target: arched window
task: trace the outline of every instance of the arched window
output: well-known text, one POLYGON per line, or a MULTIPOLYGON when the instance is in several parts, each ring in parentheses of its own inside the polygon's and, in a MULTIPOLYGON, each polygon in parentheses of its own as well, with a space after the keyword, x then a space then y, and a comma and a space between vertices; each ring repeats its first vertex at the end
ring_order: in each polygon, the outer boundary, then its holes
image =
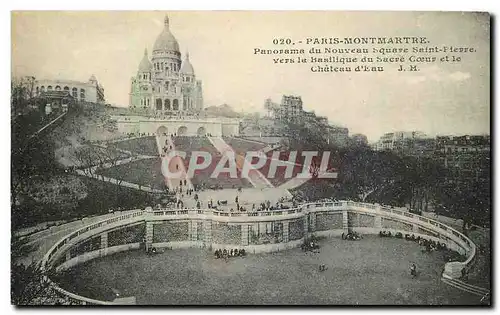
POLYGON ((143 103, 143 99, 140 100, 140 105, 143 106, 144 104, 143 103))
POLYGON ((146 101, 147 104, 145 105, 149 106, 150 104, 150 100, 149 97, 146 101))
POLYGON ((160 110, 161 112, 162 108, 162 100, 160 99, 156 99, 156 110, 160 110))
POLYGON ((165 106, 165 110, 171 110, 171 104, 170 99, 165 99, 165 104, 164 102, 165 106))
POLYGON ((183 136, 181 135, 186 135, 188 130, 186 126, 182 126, 178 128, 177 135, 183 136))
POLYGON ((75 98, 77 98, 78 94, 78 89, 76 88, 72 88, 72 96, 75 98))
POLYGON ((36 95, 38 95, 40 93, 39 88, 37 85, 36 90, 36 95))
POLYGON ((179 108, 178 99, 174 99, 173 102, 173 110, 177 110, 175 111, 179 110, 179 108))
POLYGON ((81 100, 85 100, 86 96, 85 98, 85 89, 80 89, 80 98, 81 100))
POLYGON ((58 84, 55 88, 56 91, 61 91, 61 88, 58 84))
POLYGON ((41 91, 42 93, 45 92, 45 86, 41 86, 41 91))
POLYGON ((47 91, 52 91, 53 89, 51 85, 50 84, 47 88, 47 91))
POLYGON ((66 86, 62 89, 65 91, 69 91, 69 87, 67 86, 66 86))
POLYGON ((197 135, 200 136, 205 136, 206 134, 206 129, 203 127, 199 127, 197 131, 197 135))
POLYGON ((183 100, 183 109, 186 110, 187 106, 187 100, 185 97, 183 100))

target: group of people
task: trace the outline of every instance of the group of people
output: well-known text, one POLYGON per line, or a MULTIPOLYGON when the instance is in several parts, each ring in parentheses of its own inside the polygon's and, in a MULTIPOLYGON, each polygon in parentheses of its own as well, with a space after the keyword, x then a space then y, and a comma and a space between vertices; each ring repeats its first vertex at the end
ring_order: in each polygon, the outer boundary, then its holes
POLYGON ((220 259, 221 258, 226 259, 230 257, 243 257, 247 254, 246 253, 244 249, 237 250, 239 249, 233 249, 229 250, 225 249, 221 250, 222 249, 217 249, 214 254, 216 259, 220 259))
POLYGON ((141 137, 150 136, 154 134, 146 133, 127 133, 126 136, 128 138, 141 137))
MULTIPOLYGON (((194 193, 195 193, 195 189, 189 188, 183 189, 183 185, 185 187, 187 187, 187 182, 184 178, 184 180, 181 179, 178 186, 174 188, 174 193, 180 194, 180 195, 183 199, 185 191, 186 196, 190 196, 194 193)), ((197 194, 195 194, 195 199, 196 201, 197 199, 197 194)))
POLYGON ((312 251, 316 250, 320 248, 319 244, 317 242, 313 240, 309 241, 307 241, 302 244, 301 247, 302 251, 312 251))
MULTIPOLYGON (((419 245, 424 247, 425 248, 424 251, 429 252, 435 251, 438 250, 447 250, 447 247, 445 243, 440 243, 433 240, 429 240, 421 238, 418 241, 419 245)), ((415 237, 415 241, 417 241, 416 239, 415 237)))
MULTIPOLYGON (((159 253, 158 249, 155 247, 151 247, 147 249, 147 254, 152 255, 159 253)), ((145 244, 145 239, 144 242, 145 244)))
MULTIPOLYGON (((414 234, 405 234, 404 237, 406 240, 418 242, 419 245, 425 247, 424 251, 431 252, 431 251, 440 250, 447 250, 447 247, 445 243, 436 242, 436 241, 423 238, 419 236, 415 236, 414 234)), ((389 237, 393 236, 393 234, 389 231, 380 231, 378 236, 385 237, 389 237)), ((400 232, 398 232, 394 234, 394 237, 399 238, 403 238, 403 234, 400 232)))
POLYGON ((380 231, 379 234, 380 237, 392 237, 392 233, 389 231, 380 231))
POLYGON ((362 239, 362 235, 354 231, 352 231, 347 233, 342 233, 342 236, 341 236, 343 240, 358 240, 362 239))
POLYGON ((283 204, 284 200, 283 197, 282 199, 274 205, 271 205, 271 202, 268 200, 264 202, 261 202, 257 208, 256 210, 255 203, 252 207, 252 211, 266 211, 283 210, 290 209, 290 206, 285 205, 283 204))

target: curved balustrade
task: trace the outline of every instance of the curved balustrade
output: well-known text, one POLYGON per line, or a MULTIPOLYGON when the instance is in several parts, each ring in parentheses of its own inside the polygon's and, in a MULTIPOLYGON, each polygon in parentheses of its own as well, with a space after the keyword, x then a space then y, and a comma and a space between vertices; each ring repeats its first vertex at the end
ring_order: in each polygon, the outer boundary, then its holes
MULTIPOLYGON (((347 213, 358 213, 400 222, 436 233, 437 237, 423 236, 445 241, 450 245, 454 245, 454 249, 467 256, 466 262, 450 262, 445 264, 445 271, 442 277, 455 278, 462 274, 463 269, 468 270, 474 262, 476 251, 476 246, 470 239, 454 229, 434 220, 386 206, 348 201, 340 201, 338 202, 316 203, 303 204, 296 208, 253 212, 230 212, 211 209, 153 209, 149 207, 144 210, 140 210, 106 219, 79 229, 67 235, 53 245, 42 259, 42 270, 50 269, 60 256, 66 253, 75 245, 101 233, 139 222, 147 222, 177 220, 194 220, 198 222, 209 220, 217 222, 254 223, 262 222, 295 220, 299 218, 309 218, 309 214, 322 213, 347 213)), ((114 304, 111 302, 100 301, 82 297, 64 290, 47 278, 52 289, 62 296, 76 303, 83 304, 114 304)), ((387 230, 379 225, 369 228, 375 233, 382 229, 387 230)), ((287 240, 283 243, 298 244, 296 240, 287 240)), ((305 230, 305 234, 314 233, 305 230)))

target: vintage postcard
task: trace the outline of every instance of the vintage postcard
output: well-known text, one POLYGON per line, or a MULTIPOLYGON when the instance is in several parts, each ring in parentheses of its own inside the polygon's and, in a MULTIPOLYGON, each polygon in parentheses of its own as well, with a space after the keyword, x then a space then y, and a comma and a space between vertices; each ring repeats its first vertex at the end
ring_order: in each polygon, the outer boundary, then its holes
POLYGON ((20 305, 368 305, 490 306, 491 289, 490 14, 477 12, 218 11, 12 11, 11 20, 11 304, 20 305))

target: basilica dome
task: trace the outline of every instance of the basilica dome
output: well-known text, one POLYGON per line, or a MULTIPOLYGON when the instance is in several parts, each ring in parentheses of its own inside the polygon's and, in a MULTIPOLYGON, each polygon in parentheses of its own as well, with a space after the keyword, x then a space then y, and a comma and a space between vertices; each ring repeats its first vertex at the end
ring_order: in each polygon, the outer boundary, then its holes
POLYGON ((163 30, 159 35, 156 40, 153 47, 153 51, 167 51, 180 52, 179 48, 179 44, 174 36, 170 31, 169 26, 169 21, 168 16, 166 16, 164 22, 165 25, 163 30))

